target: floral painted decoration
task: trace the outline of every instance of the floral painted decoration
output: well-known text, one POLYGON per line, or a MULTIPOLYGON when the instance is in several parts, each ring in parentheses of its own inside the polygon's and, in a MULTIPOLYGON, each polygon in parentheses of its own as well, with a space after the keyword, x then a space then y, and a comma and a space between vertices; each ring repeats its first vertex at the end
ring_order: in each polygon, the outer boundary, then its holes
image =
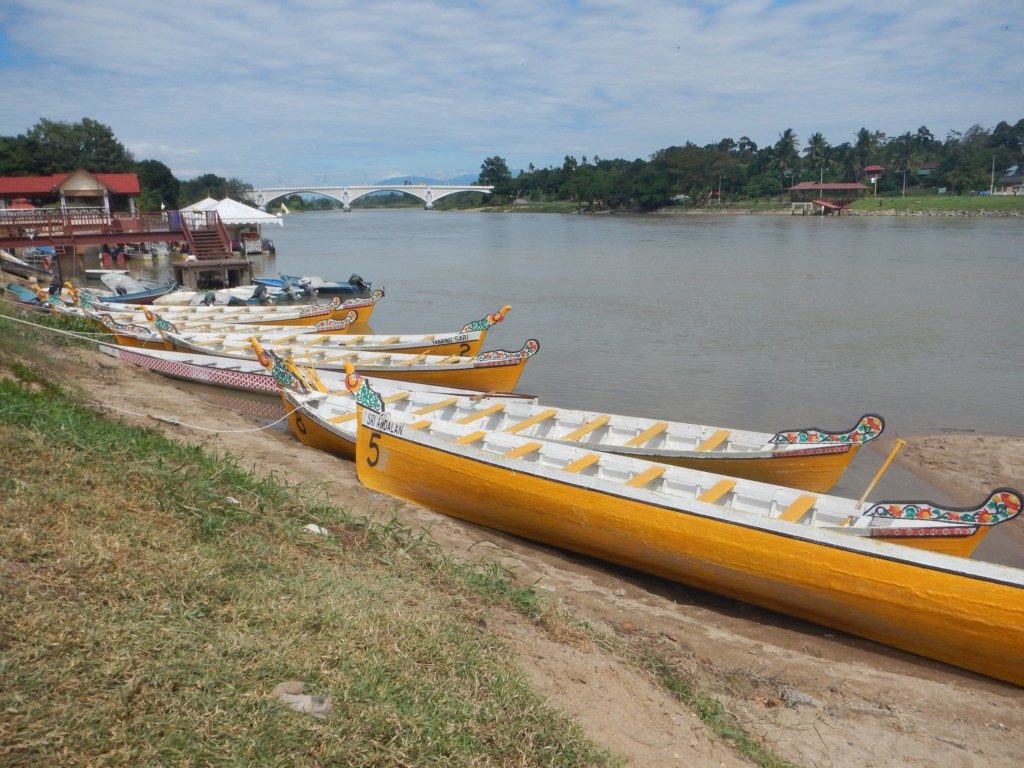
POLYGON ((464 325, 460 332, 464 333, 487 330, 494 325, 502 321, 511 309, 511 305, 506 305, 500 311, 490 314, 484 318, 464 325))
POLYGON ((884 418, 875 414, 865 414, 853 429, 845 432, 834 432, 814 428, 795 430, 785 430, 778 433, 768 441, 772 444, 818 444, 822 443, 841 444, 862 444, 878 437, 884 431, 885 423, 884 418))
POLYGON ((1013 489, 1002 488, 996 490, 982 506, 977 508, 957 508, 943 509, 930 502, 911 502, 905 503, 881 502, 872 506, 864 515, 873 517, 906 520, 921 520, 978 525, 994 525, 1016 517, 1021 512, 1022 500, 1021 494, 1013 489))
POLYGON ((154 327, 161 331, 166 331, 172 333, 177 333, 179 332, 176 326, 150 310, 144 308, 143 311, 144 315, 149 322, 153 323, 154 327))
POLYGON ((117 323, 110 314, 103 314, 100 319, 103 325, 115 332, 124 335, 134 335, 144 337, 150 337, 152 333, 150 329, 140 325, 127 323, 117 323))
POLYGON ((496 350, 479 354, 474 359, 476 366, 495 366, 515 364, 532 356, 539 350, 539 341, 532 339, 528 339, 521 350, 513 352, 502 350, 496 350))
POLYGON ((288 370, 284 360, 272 350, 265 350, 265 354, 270 358, 271 363, 268 367, 275 381, 279 386, 301 392, 306 390, 299 380, 288 370))
POLYGON ((357 404, 369 409, 378 414, 383 413, 384 408, 384 404, 380 395, 372 389, 364 377, 353 371, 346 373, 345 382, 346 386, 352 394, 357 404))

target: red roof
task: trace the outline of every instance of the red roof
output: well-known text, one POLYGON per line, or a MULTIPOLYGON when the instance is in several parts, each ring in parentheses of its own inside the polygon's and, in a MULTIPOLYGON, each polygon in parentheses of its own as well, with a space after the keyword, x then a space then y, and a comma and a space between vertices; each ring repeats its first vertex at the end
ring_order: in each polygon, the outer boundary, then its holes
MULTIPOLYGON (((10 197, 16 195, 26 197, 46 196, 55 194, 58 187, 70 177, 73 173, 65 173, 46 176, 26 176, 0 177, 0 196, 10 197)), ((133 173, 97 173, 92 175, 112 192, 116 194, 140 194, 140 188, 137 175, 133 173)))
POLYGON ((815 191, 830 190, 834 191, 870 189, 867 186, 859 183, 820 183, 807 181, 803 181, 789 188, 788 191, 815 191))
POLYGON ((882 172, 886 171, 886 166, 882 165, 868 165, 863 168, 863 172, 882 172))

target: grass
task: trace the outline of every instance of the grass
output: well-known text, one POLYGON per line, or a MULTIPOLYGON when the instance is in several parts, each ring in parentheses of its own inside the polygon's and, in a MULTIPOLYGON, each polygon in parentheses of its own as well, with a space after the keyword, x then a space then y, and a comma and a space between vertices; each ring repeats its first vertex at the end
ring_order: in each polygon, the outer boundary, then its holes
POLYGON ((23 381, 0 379, 0 667, 4 682, 0 695, 0 763, 80 765, 109 763, 195 765, 606 765, 614 762, 530 690, 510 651, 487 634, 485 616, 493 601, 517 602, 529 611, 530 599, 500 571, 455 565, 403 527, 352 518, 311 492, 243 471, 227 457, 168 440, 159 433, 107 421, 22 368, 14 371, 23 381), (334 712, 324 721, 291 711, 269 695, 276 685, 292 678, 306 683, 307 691, 332 696, 334 712), (329 538, 311 536, 301 528, 311 520, 334 532, 329 538))
MULTIPOLYGON (((612 647, 545 607, 532 589, 519 586, 499 564, 463 564, 443 555, 426 532, 414 532, 394 520, 370 521, 333 508, 321 487, 298 487, 242 471, 231 458, 169 440, 159 433, 106 420, 79 404, 44 372, 50 346, 84 343, 13 323, 0 315, 0 366, 15 377, 0 380, 0 672, 0 763, 260 765, 613 765, 617 762, 531 692, 510 651, 486 631, 488 612, 497 604, 535 620, 550 634, 612 647), (332 696, 335 712, 324 722, 288 710, 269 694, 278 682, 301 679, 309 692, 332 696), (313 537, 301 529, 311 521, 330 529, 331 538, 313 537)), ((613 651, 651 674, 741 754, 764 768, 788 766, 746 734, 720 701, 695 687, 678 665, 650 650, 616 646, 613 651)))
POLYGON ((966 196, 944 195, 909 195, 905 197, 900 196, 886 197, 868 197, 856 202, 851 208, 856 211, 871 212, 880 210, 891 210, 900 213, 954 213, 958 212, 993 215, 1024 214, 1024 195, 1014 196, 966 196))

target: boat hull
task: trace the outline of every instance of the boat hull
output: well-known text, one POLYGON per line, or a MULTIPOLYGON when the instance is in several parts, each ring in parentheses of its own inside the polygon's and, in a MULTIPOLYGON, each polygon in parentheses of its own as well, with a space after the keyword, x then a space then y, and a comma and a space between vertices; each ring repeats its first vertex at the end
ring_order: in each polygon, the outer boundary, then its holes
POLYGON ((356 465, 360 481, 369 488, 423 505, 460 519, 619 564, 828 626, 1016 684, 1024 686, 1024 590, 1019 585, 963 575, 943 566, 929 567, 902 559, 899 547, 860 540, 847 545, 834 535, 808 539, 787 531, 797 526, 781 525, 780 530, 683 511, 524 472, 438 446, 420 443, 389 432, 385 419, 374 422, 371 414, 369 424, 358 429, 356 465))
POLYGON ((612 451, 621 455, 708 472, 797 488, 815 493, 827 493, 832 489, 856 454, 861 446, 854 444, 795 452, 790 455, 781 452, 766 456, 751 458, 720 456, 675 456, 662 454, 652 455, 619 450, 612 451))

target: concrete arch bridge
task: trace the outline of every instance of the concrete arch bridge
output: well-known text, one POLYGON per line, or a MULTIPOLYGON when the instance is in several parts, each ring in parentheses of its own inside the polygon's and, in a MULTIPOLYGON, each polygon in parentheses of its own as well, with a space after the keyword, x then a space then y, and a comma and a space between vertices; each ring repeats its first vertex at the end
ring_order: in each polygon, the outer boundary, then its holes
POLYGON ((375 192, 400 192, 416 197, 423 201, 425 209, 431 209, 434 202, 450 195, 469 191, 490 194, 494 186, 474 185, 391 184, 387 185, 310 186, 295 186, 253 189, 254 200, 261 208, 266 209, 267 204, 274 200, 294 194, 313 193, 332 198, 342 203, 344 211, 350 211, 352 202, 375 192))

